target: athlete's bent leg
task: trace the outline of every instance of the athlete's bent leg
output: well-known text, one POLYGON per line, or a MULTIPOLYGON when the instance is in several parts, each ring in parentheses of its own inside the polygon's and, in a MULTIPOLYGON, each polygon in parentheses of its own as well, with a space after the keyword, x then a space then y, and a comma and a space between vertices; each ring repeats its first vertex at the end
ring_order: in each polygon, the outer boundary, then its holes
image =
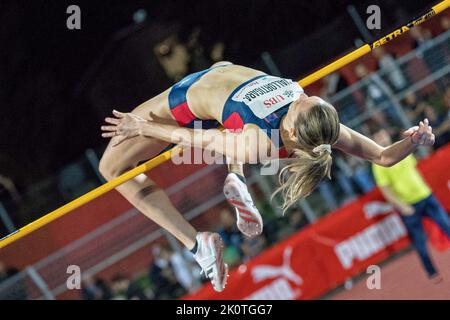
MULTIPOLYGON (((145 174, 141 174, 133 179, 121 185, 116 188, 129 202, 145 215, 159 225, 168 231, 180 241, 190 250, 194 247, 197 233, 195 229, 188 223, 177 209, 173 205, 165 192, 161 189, 150 179, 145 174)), ((109 144, 100 162, 99 170, 106 180, 110 180, 135 167, 140 161, 151 158, 158 154, 167 144, 154 139, 139 137, 135 137, 115 147, 113 147, 109 144)))
MULTIPOLYGON (((215 233, 203 232, 198 233, 193 227, 172 204, 166 193, 143 173, 133 179, 124 183, 116 188, 125 198, 146 216, 165 229, 185 245, 189 250, 193 251, 195 258, 205 273, 211 280, 216 291, 221 291, 225 287, 228 269, 222 258, 223 254, 223 246, 219 235, 215 233)), ((133 168, 141 161, 149 159, 155 156, 169 144, 165 142, 145 137, 134 137, 112 148, 114 137, 101 158, 99 169, 105 179, 110 180, 133 168)), ((141 116, 145 116, 145 112, 135 112, 141 116)))

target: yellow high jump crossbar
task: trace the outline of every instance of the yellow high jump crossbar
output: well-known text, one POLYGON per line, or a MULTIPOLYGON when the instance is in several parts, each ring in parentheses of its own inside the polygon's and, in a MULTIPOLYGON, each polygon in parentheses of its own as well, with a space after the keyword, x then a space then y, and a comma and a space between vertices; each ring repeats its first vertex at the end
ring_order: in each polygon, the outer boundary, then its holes
MULTIPOLYGON (((182 150, 181 146, 176 146, 170 149, 112 180, 57 209, 36 220, 1 239, 0 240, 0 249, 10 244, 40 228, 54 220, 110 191, 118 186, 147 171, 152 169, 169 160, 175 155, 180 154, 182 150)), ((389 42, 401 35, 409 31, 412 27, 416 26, 438 14, 450 7, 450 0, 444 0, 433 7, 424 14, 403 26, 398 28, 392 32, 370 44, 366 44, 356 49, 335 61, 318 70, 306 77, 300 80, 299 83, 303 88, 331 73, 352 62, 376 48, 389 42)))

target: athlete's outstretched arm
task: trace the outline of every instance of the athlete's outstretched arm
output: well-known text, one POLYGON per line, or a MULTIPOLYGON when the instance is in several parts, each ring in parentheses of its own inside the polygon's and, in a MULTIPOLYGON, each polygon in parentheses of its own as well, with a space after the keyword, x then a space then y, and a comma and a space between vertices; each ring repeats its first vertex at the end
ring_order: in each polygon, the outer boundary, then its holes
POLYGON ((196 147, 220 153, 236 162, 247 163, 268 160, 267 149, 271 149, 274 146, 264 133, 255 126, 247 125, 241 133, 232 134, 216 129, 199 129, 181 128, 177 126, 149 121, 131 113, 122 113, 114 110, 113 113, 117 118, 106 118, 105 121, 111 125, 102 126, 103 133, 102 136, 106 138, 115 138, 113 145, 114 147, 127 139, 138 136, 146 136, 173 143, 185 146, 196 147), (265 148, 261 153, 260 148, 265 148))
POLYGON ((339 137, 334 147, 343 151, 349 154, 354 155, 372 162, 379 165, 388 167, 397 163, 413 152, 418 145, 430 146, 434 144, 435 138, 427 119, 426 119, 418 125, 407 130, 402 134, 407 137, 387 147, 382 147, 367 137, 341 124, 339 137))

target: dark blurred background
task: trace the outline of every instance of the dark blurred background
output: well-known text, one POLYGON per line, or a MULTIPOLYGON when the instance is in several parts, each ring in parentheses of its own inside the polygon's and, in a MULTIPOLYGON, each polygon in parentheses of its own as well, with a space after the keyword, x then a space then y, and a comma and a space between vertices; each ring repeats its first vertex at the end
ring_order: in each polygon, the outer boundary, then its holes
POLYGON ((227 0, 167 1, 13 1, 1 0, 0 6, 0 173, 13 181, 19 190, 47 176, 78 157, 88 148, 98 148, 106 143, 100 136, 99 128, 103 118, 113 108, 128 110, 165 89, 188 72, 196 71, 222 59, 266 70, 260 52, 269 52, 285 77, 298 78, 355 46, 355 39, 362 38, 347 9, 352 4, 363 18, 367 17, 365 10, 370 3, 380 5, 382 14, 382 33, 372 32, 372 36, 377 37, 419 14, 435 2, 426 0, 408 1, 389 0, 383 1, 319 0, 311 1, 227 0), (67 6, 76 3, 81 9, 81 30, 66 29, 67 6), (105 97, 104 92, 114 92, 105 97))

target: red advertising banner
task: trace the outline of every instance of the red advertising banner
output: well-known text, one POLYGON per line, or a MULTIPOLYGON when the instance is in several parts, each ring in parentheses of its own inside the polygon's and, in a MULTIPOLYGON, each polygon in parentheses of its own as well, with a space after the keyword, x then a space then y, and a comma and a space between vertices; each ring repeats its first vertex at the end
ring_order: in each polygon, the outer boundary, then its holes
MULTIPOLYGON (((209 284, 184 299, 312 299, 317 298, 343 283, 347 279, 364 271, 369 266, 380 262, 409 244, 407 233, 398 213, 384 200, 379 191, 376 189, 357 200, 335 211, 282 242, 275 245, 245 264, 230 272, 227 288, 221 293, 215 292, 209 284)), ((450 145, 449 144, 419 164, 419 168, 436 195, 449 213, 450 211, 450 145)), ((450 241, 432 222, 427 221, 425 225, 431 241, 440 250, 450 247, 450 241)))

